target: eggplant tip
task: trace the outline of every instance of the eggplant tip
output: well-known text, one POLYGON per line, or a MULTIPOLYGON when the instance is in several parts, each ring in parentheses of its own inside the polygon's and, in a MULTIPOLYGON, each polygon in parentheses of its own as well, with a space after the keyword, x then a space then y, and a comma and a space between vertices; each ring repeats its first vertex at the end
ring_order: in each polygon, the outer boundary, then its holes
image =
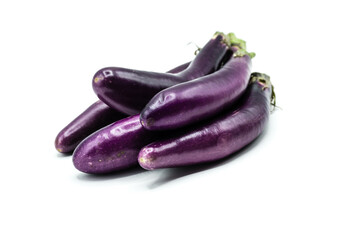
POLYGON ((139 160, 140 163, 146 163, 147 161, 147 159, 143 157, 142 156, 139 160))
POLYGON ((149 129, 153 124, 155 122, 153 118, 149 118, 147 119, 142 119, 140 120, 141 124, 145 129, 149 129))
POLYGON ((152 170, 155 169, 150 166, 151 159, 144 157, 140 157, 138 161, 141 167, 147 170, 152 170))
POLYGON ((94 83, 98 83, 100 81, 104 79, 105 78, 101 75, 97 75, 99 76, 94 77, 94 83))

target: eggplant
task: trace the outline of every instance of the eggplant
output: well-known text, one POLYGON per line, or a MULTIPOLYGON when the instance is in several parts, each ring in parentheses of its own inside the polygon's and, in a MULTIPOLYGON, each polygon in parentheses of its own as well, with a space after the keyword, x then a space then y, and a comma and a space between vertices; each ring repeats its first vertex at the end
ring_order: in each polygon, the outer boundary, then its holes
POLYGON ((90 106, 82 113, 71 122, 63 129, 59 132, 55 140, 55 148, 61 153, 71 153, 82 140, 92 133, 105 126, 122 118, 126 117, 126 115, 113 109, 112 109, 102 102, 98 100, 90 106))
POLYGON ((257 138, 263 131, 268 122, 271 105, 274 100, 273 88, 270 81, 270 77, 264 74, 258 73, 253 73, 248 87, 245 93, 233 109, 225 114, 221 115, 205 124, 195 127, 179 136, 164 140, 154 142, 142 148, 139 153, 138 160, 141 167, 148 170, 185 166, 219 160, 239 150, 257 138))
MULTIPOLYGON (((110 124, 120 119, 127 117, 127 115, 117 111, 111 108, 100 100, 98 100, 90 106, 82 113, 59 132, 55 139, 55 148, 61 153, 69 153, 73 152, 77 145, 85 138, 94 132, 105 126, 110 124)), ((190 62, 187 62, 176 67, 168 71, 170 73, 176 73, 180 72, 184 70, 189 66, 190 62)))
POLYGON ((139 152, 142 147, 154 141, 159 134, 159 133, 150 132, 141 126, 139 119, 139 115, 135 115, 118 121, 103 128, 92 134, 82 141, 76 148, 73 155, 73 163, 76 169, 83 172, 93 174, 101 174, 113 172, 129 168, 138 164, 137 157, 139 152))
POLYGON ((116 67, 109 67, 101 69, 94 75, 92 83, 93 89, 99 99, 114 109, 129 115, 134 115, 139 113, 153 96, 160 91, 171 86, 209 74, 217 70, 221 64, 221 62, 228 48, 227 37, 222 33, 216 33, 199 52, 187 68, 187 69, 177 74, 152 72, 116 67))
POLYGON ((200 121, 205 120, 218 114, 226 109, 239 99, 245 90, 249 80, 251 72, 251 58, 252 54, 247 53, 246 50, 237 47, 238 51, 234 55, 221 69, 211 74, 167 88, 156 94, 149 102, 142 111, 140 117, 141 122, 144 127, 149 130, 166 130, 180 128, 200 121))

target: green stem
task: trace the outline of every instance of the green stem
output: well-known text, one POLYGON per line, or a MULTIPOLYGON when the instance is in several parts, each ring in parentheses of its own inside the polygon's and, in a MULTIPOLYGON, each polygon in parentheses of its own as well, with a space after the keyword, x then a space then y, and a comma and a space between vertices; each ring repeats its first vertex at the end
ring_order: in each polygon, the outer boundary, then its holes
POLYGON ((229 48, 231 45, 231 43, 229 38, 228 35, 224 34, 226 33, 220 32, 219 31, 215 33, 213 37, 214 38, 215 38, 220 35, 223 37, 223 41, 229 48))
POLYGON ((242 49, 246 49, 246 41, 245 41, 241 39, 236 37, 234 33, 228 33, 227 35, 230 41, 230 44, 233 46, 238 46, 242 49))
POLYGON ((241 57, 245 55, 247 55, 251 58, 254 58, 256 54, 253 52, 248 52, 246 49, 246 41, 243 40, 239 38, 238 39, 234 33, 228 33, 227 36, 230 46, 234 46, 238 48, 238 50, 235 54, 236 57, 241 57))

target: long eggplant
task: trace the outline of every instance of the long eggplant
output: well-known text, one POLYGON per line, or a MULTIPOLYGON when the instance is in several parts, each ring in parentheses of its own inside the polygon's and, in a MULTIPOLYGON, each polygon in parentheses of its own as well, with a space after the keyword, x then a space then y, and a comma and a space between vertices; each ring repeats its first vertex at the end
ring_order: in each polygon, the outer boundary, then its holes
POLYGON ((160 134, 149 131, 142 127, 139 120, 139 115, 135 115, 118 121, 103 128, 92 134, 85 139, 78 145, 73 154, 73 164, 78 170, 86 173, 99 174, 114 172, 125 169, 138 164, 137 159, 138 154, 141 148, 157 139, 160 134))
POLYGON ((248 87, 245 93, 236 105, 233 110, 212 120, 206 124, 196 127, 186 132, 179 136, 164 140, 154 142, 141 149, 138 158, 139 163, 144 169, 151 170, 161 168, 177 167, 202 163, 215 161, 225 157, 239 150, 251 142, 259 136, 268 122, 271 104, 274 99, 273 87, 271 85, 269 76, 259 73, 253 73, 248 87))
POLYGON ((92 133, 105 126, 109 124, 118 120, 126 117, 126 115, 122 113, 112 109, 102 102, 98 100, 90 106, 82 113, 71 122, 64 128, 59 132, 55 139, 55 148, 61 153, 71 153, 82 140, 92 133))
POLYGON ((149 130, 166 130, 180 128, 207 119, 216 115, 223 111, 239 99, 245 90, 249 80, 251 72, 251 58, 252 54, 248 54, 245 49, 238 48, 238 50, 230 60, 219 70, 209 75, 176 85, 163 90, 154 96, 149 102, 143 110, 140 117, 142 125, 149 130))
POLYGON ((124 68, 113 67, 109 67, 101 69, 94 75, 92 83, 93 89, 99 99, 114 109, 127 114, 132 115, 140 113, 147 103, 155 94, 164 89, 177 84, 204 76, 217 70, 221 64, 223 58, 228 49, 227 37, 222 33, 216 33, 200 51, 189 65, 187 69, 177 74, 150 72, 124 68))

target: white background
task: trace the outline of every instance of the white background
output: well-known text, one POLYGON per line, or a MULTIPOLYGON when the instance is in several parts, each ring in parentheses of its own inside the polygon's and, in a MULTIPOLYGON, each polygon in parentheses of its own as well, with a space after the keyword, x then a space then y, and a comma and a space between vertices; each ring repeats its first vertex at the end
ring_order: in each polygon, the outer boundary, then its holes
POLYGON ((0 1, 1 132, 0 215, 0 239, 360 239, 360 220, 359 93, 360 89, 359 66, 360 61, 359 10, 354 1, 178 1, 0 1), (108 176, 99 177, 83 174, 73 167, 71 157, 58 154, 53 145, 57 133, 96 99, 91 86, 91 78, 98 69, 108 66, 116 66, 155 71, 165 71, 193 58, 195 44, 203 46, 215 31, 232 32, 247 41, 248 50, 258 53, 253 62, 253 71, 264 72, 271 76, 278 98, 278 105, 282 108, 271 115, 268 128, 258 140, 243 151, 219 163, 189 168, 148 171, 137 169, 108 176))

